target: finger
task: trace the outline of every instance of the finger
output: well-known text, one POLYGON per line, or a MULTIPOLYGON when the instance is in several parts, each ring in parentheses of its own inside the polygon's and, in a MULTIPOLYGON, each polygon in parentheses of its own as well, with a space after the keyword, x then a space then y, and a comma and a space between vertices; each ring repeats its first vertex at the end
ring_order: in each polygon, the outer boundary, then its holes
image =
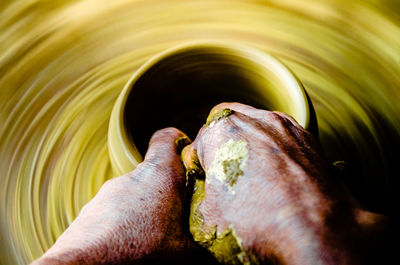
POLYGON ((256 110, 258 110, 257 109, 251 106, 236 102, 223 102, 213 107, 213 109, 211 110, 209 115, 211 116, 216 112, 223 109, 231 109, 235 111, 240 112, 249 116, 251 116, 252 112, 256 110))
POLYGON ((264 118, 265 113, 268 113, 268 111, 260 109, 255 108, 251 106, 236 102, 226 102, 216 105, 210 112, 209 117, 214 115, 223 109, 230 109, 234 111, 239 112, 253 118, 259 119, 257 118, 264 118))
POLYGON ((248 116, 239 112, 235 112, 227 108, 223 108, 228 105, 219 104, 219 107, 212 110, 208 118, 206 125, 202 127, 193 143, 185 147, 182 152, 181 157, 186 169, 187 176, 193 176, 198 179, 205 179, 205 171, 209 170, 210 166, 213 161, 215 153, 218 150, 229 141, 238 141, 243 140, 246 138, 249 131, 254 135, 256 133, 263 133, 261 128, 257 128, 257 120, 249 118, 248 116))
POLYGON ((153 180, 154 181, 167 183, 176 182, 181 183, 185 178, 185 170, 180 159, 180 153, 182 148, 191 142, 189 138, 181 131, 175 128, 170 127, 158 131, 154 133, 150 140, 148 149, 143 162, 136 169, 136 171, 143 171, 143 170, 151 172, 151 174, 146 173, 148 179, 151 175, 153 180))
POLYGON ((181 151, 182 151, 183 147, 191 143, 189 137, 181 131, 175 128, 170 127, 158 131, 154 133, 150 140, 149 147, 145 156, 144 161, 151 161, 156 162, 167 161, 172 161, 179 160, 179 156, 181 151))
POLYGON ((234 111, 239 112, 253 118, 257 119, 262 122, 273 123, 277 121, 275 113, 284 118, 288 120, 294 125, 302 128, 294 118, 287 114, 283 112, 277 111, 270 111, 262 109, 258 109, 251 106, 240 103, 234 102, 225 102, 217 105, 210 111, 209 117, 214 115, 223 109, 230 109, 234 111))
POLYGON ((187 177, 204 178, 204 171, 200 164, 196 149, 195 148, 194 144, 193 143, 191 144, 186 146, 183 150, 181 154, 181 158, 186 170, 187 177))
POLYGON ((180 158, 180 152, 183 146, 185 146, 190 143, 190 139, 182 132, 175 128, 165 128, 154 133, 150 141, 148 149, 143 162, 138 165, 135 170, 127 174, 128 177, 157 188, 158 190, 163 191, 164 196, 174 196, 178 195, 183 198, 183 191, 185 184, 185 170, 180 158))

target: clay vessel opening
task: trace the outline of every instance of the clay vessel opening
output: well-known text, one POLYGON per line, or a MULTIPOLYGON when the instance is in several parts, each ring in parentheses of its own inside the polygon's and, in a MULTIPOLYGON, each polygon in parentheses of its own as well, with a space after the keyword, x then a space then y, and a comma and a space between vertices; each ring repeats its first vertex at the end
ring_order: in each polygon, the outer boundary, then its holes
POLYGON ((260 74, 243 59, 230 54, 229 55, 205 49, 186 51, 171 55, 159 61, 152 66, 134 83, 125 107, 124 114, 126 129, 128 134, 140 153, 144 156, 151 136, 156 130, 171 126, 179 129, 186 133, 192 140, 196 137, 197 132, 205 122, 207 116, 212 107, 221 102, 238 102, 251 105, 258 108, 272 109, 272 102, 265 95, 265 87, 260 87, 260 74))

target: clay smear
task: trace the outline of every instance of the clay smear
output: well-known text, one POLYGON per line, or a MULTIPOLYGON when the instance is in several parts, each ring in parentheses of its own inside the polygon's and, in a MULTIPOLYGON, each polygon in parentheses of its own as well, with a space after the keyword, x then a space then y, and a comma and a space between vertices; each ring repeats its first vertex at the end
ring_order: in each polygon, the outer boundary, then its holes
MULTIPOLYGON (((233 187, 236 183, 239 177, 243 175, 243 172, 246 166, 248 155, 247 142, 242 140, 236 141, 231 139, 217 150, 215 154, 214 160, 210 169, 207 175, 210 176, 215 176, 215 178, 221 182, 229 184, 230 187, 233 187)), ((207 183, 211 178, 206 178, 207 183)))

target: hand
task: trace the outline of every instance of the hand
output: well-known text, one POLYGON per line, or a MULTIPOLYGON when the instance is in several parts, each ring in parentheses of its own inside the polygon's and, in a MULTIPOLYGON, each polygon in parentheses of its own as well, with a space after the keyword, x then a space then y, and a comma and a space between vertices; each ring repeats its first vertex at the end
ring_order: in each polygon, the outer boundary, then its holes
POLYGON ((362 210, 345 189, 334 180, 330 172, 330 167, 323 155, 318 141, 292 118, 283 113, 260 110, 246 105, 235 103, 223 103, 214 107, 194 142, 183 150, 182 158, 189 175, 196 177, 190 219, 190 228, 195 240, 210 250, 222 262, 230 264, 252 263, 307 264, 355 264, 361 262, 360 257, 366 256, 364 247, 367 231, 381 220, 381 216, 362 210))
POLYGON ((178 155, 185 144, 191 143, 185 134, 174 128, 167 128, 155 133, 151 139, 148 151, 143 162, 131 173, 108 181, 103 185, 98 193, 88 204, 84 206, 79 215, 47 253, 33 264, 143 264, 147 262, 159 260, 165 263, 177 264, 203 262, 209 264, 214 262, 207 253, 194 242, 188 230, 183 213, 185 182, 185 171, 178 155))

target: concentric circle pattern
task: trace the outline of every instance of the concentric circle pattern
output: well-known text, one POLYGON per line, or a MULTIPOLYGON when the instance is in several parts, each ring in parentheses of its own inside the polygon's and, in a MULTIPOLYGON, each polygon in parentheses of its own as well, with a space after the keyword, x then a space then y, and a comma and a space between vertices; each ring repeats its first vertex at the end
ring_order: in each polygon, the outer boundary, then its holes
POLYGON ((400 145, 400 4, 396 1, 293 0, 259 1, 211 0, 207 1, 147 0, 51 0, 26 0, 12 1, 2 0, 0 4, 0 211, 1 215, 0 246, 0 264, 26 264, 41 255, 76 217, 82 206, 92 198, 104 181, 115 176, 109 157, 107 146, 108 123, 115 100, 130 77, 147 59, 164 50, 184 42, 208 39, 242 43, 265 51, 279 58, 299 77, 311 98, 318 118, 320 138, 330 161, 345 160, 348 165, 347 173, 339 177, 368 208, 391 214, 391 187, 398 170, 395 155, 400 145))

